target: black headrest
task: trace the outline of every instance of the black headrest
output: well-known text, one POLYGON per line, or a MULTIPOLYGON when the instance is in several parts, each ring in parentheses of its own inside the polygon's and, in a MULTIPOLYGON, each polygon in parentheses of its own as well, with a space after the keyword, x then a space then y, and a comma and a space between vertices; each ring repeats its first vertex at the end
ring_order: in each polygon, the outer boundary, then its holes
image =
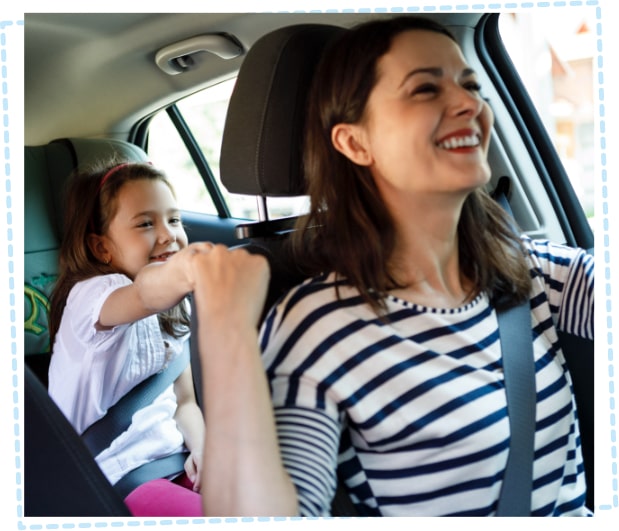
POLYGON ((301 166, 301 154, 307 95, 315 67, 326 44, 344 30, 335 26, 315 24, 305 24, 281 28, 262 37, 252 47, 244 60, 230 101, 224 129, 220 163, 221 181, 231 193, 267 196, 292 196, 305 194, 301 166))

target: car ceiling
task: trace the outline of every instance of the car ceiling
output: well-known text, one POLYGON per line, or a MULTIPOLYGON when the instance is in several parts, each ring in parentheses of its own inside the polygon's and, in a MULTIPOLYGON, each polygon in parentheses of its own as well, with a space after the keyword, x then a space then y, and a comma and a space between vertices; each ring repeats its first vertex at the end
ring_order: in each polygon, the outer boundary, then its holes
MULTIPOLYGON (((137 120, 188 94, 234 75, 245 56, 227 60, 208 53, 200 54, 199 68, 177 75, 166 74, 154 63, 157 50, 170 44, 205 33, 227 33, 233 35, 247 50, 264 33, 285 25, 313 22, 350 26, 374 15, 358 13, 302 13, 262 14, 234 13, 31 13, 25 15, 24 37, 25 67, 25 145, 41 144, 60 137, 89 137, 112 136, 127 138, 131 128, 137 120)), ((441 14, 441 19, 445 24, 474 25, 482 14, 476 13, 441 14)))

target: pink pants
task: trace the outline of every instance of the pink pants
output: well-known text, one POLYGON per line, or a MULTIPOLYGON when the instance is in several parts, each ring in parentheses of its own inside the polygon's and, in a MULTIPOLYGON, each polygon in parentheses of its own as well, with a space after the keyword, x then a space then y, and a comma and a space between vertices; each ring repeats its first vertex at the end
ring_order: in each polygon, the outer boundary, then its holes
POLYGON ((124 501, 132 515, 137 517, 176 516, 202 516, 201 495, 192 490, 193 484, 184 473, 173 481, 165 479, 156 479, 143 484, 131 491, 124 501))

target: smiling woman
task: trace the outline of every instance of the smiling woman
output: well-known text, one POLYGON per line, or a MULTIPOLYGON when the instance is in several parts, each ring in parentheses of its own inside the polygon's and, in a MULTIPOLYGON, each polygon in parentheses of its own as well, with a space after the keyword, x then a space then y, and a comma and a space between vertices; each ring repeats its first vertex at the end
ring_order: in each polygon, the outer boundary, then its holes
POLYGON ((390 25, 379 22, 363 31, 349 33, 340 43, 346 52, 328 56, 317 73, 309 113, 305 163, 312 210, 302 221, 297 250, 311 274, 333 269, 354 284, 369 304, 378 308, 381 296, 394 289, 416 289, 408 295, 418 302, 443 300, 447 307, 456 307, 482 290, 497 298, 517 286, 514 301, 528 292, 528 274, 521 259, 503 247, 518 246, 505 214, 482 189, 491 176, 487 156, 493 119, 491 110, 479 93, 478 82, 455 41, 442 27, 421 19, 402 18, 390 25), (479 139, 475 146, 464 149, 446 149, 440 142, 467 137, 479 139), (441 255, 421 265, 435 243, 442 244, 441 255), (431 272, 436 262, 446 269, 437 274, 422 271, 427 266, 431 272), (461 263, 453 252, 459 239, 461 263), (313 225, 326 229, 307 232, 303 229, 313 225), (364 233, 363 243, 353 235, 364 233), (417 264, 412 269, 402 264, 417 264))
POLYGON ((204 339, 216 336, 211 321, 217 318, 198 294, 199 321, 207 328, 199 349, 205 366, 206 415, 219 429, 206 431, 205 508, 208 514, 291 514, 294 499, 301 516, 328 515, 339 475, 359 514, 377 516, 487 516, 503 514, 500 499, 514 494, 507 486, 506 465, 515 448, 510 425, 505 338, 498 326, 499 312, 523 305, 525 342, 529 345, 535 416, 531 423, 531 462, 523 481, 524 503, 519 515, 587 515, 580 437, 569 372, 556 341, 558 329, 593 338, 593 257, 579 249, 531 239, 516 232, 508 216, 483 189, 490 176, 487 157, 493 114, 478 92, 478 84, 458 45, 442 26, 424 18, 406 17, 369 22, 342 32, 330 42, 317 67, 308 96, 303 162, 312 208, 294 232, 295 256, 309 279, 289 291, 269 312, 261 329, 260 347, 267 378, 255 367, 260 354, 244 327, 235 339, 232 357, 204 339), (459 144, 472 136, 473 146, 452 148, 451 139, 459 144))
POLYGON ((332 134, 335 148, 359 165, 367 166, 373 174, 383 200, 391 203, 395 201, 405 202, 409 208, 424 215, 437 192, 455 191, 459 188, 466 192, 488 183, 491 173, 487 158, 492 118, 490 107, 479 95, 479 84, 473 71, 466 63, 455 41, 442 34, 431 31, 402 32, 395 38, 389 52, 380 58, 376 66, 378 79, 367 101, 365 113, 359 122, 343 122, 334 127, 332 134), (444 120, 443 115, 448 112, 458 116, 450 120, 444 120), (417 208, 424 204, 427 208, 417 208))

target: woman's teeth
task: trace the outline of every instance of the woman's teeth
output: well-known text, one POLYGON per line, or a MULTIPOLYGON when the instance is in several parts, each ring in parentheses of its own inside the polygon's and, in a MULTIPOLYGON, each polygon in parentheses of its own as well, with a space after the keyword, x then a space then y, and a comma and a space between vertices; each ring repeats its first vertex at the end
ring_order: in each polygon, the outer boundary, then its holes
POLYGON ((479 145, 479 139, 477 135, 469 135, 471 136, 457 137, 452 137, 442 142, 438 143, 438 147, 445 149, 455 149, 465 147, 475 147, 479 145))

